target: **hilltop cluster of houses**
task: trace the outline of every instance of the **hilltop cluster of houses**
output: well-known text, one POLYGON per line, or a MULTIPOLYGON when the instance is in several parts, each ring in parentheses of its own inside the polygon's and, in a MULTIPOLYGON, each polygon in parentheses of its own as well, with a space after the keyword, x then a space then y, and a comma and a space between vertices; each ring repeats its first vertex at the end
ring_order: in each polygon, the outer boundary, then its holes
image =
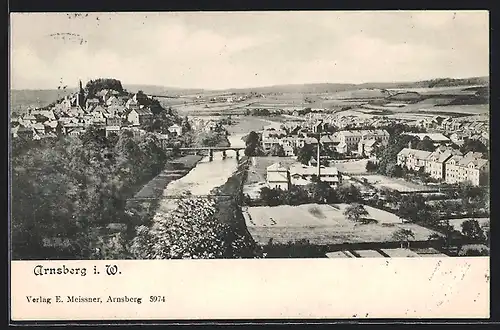
MULTIPOLYGON (((298 149, 302 148, 306 144, 310 144, 314 146, 318 145, 317 133, 322 132, 326 132, 328 124, 322 121, 319 121, 311 127, 306 127, 297 122, 289 122, 277 127, 274 125, 270 125, 264 128, 261 141, 263 150, 267 152, 277 145, 282 146, 286 156, 295 156, 298 149)), ((383 145, 387 145, 389 141, 389 134, 386 130, 380 129, 374 130, 344 130, 329 134, 321 134, 319 141, 323 146, 340 154, 357 154, 370 157, 377 146, 383 145)))
MULTIPOLYGON (((39 109, 29 109, 27 113, 16 119, 11 119, 13 137, 21 137, 36 140, 47 137, 54 137, 58 135, 69 135, 76 136, 84 132, 88 126, 93 125, 103 128, 107 137, 111 133, 117 133, 124 128, 139 134, 146 133, 140 126, 149 125, 153 122, 153 113, 149 105, 148 98, 144 93, 137 93, 133 96, 123 95, 116 91, 107 89, 99 91, 95 97, 88 97, 83 89, 80 81, 78 92, 67 96, 59 103, 55 104, 52 108, 43 110, 39 109)), ((183 133, 179 125, 174 125, 169 128, 169 133, 179 135, 183 133)))
MULTIPOLYGON (((304 165, 300 163, 296 163, 289 166, 286 166, 279 162, 277 162, 267 167, 267 174, 266 178, 267 184, 270 188, 278 188, 282 190, 288 190, 291 184, 301 186, 311 183, 313 177, 318 175, 317 167, 304 165)), ((331 186, 336 187, 342 183, 342 174, 334 167, 328 167, 320 166, 320 177, 321 181, 329 183, 331 186)))
POLYGON ((459 151, 450 147, 443 146, 439 146, 432 152, 408 148, 402 149, 397 156, 397 164, 410 170, 417 171, 422 170, 433 178, 437 180, 451 184, 468 181, 477 186, 487 183, 487 175, 489 172, 488 160, 484 159, 481 153, 469 152, 464 155, 459 151))

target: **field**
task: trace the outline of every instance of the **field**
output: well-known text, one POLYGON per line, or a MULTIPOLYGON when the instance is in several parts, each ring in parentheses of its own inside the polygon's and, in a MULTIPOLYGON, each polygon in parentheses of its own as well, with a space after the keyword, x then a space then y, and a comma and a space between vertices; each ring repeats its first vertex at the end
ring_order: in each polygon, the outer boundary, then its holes
POLYGON ((458 105, 442 106, 438 106, 428 107, 420 109, 420 111, 427 112, 438 113, 442 113, 444 114, 449 113, 462 114, 485 115, 483 114, 489 115, 490 110, 490 106, 487 104, 481 104, 479 105, 458 105))
POLYGON ((387 177, 382 175, 363 175, 356 177, 362 180, 366 178, 369 184, 374 186, 379 189, 384 188, 395 190, 401 192, 422 191, 427 190, 431 190, 433 189, 423 185, 420 185, 400 179, 387 177))
POLYGON ((348 174, 362 174, 366 173, 366 165, 368 161, 367 159, 363 159, 361 160, 339 161, 332 161, 334 162, 333 166, 337 168, 340 172, 348 174))
POLYGON ((266 118, 251 116, 233 116, 232 120, 236 122, 235 124, 231 125, 227 125, 225 126, 227 130, 230 134, 247 134, 252 131, 259 132, 257 131, 262 131, 265 126, 272 124, 276 124, 281 121, 286 119, 281 118, 280 116, 272 117, 266 117, 266 118))
POLYGON ((463 95, 474 94, 474 91, 469 91, 465 89, 476 87, 482 87, 485 85, 471 85, 465 86, 449 86, 443 87, 421 88, 412 88, 392 89, 388 89, 389 91, 394 92, 416 92, 422 95, 463 95))
POLYGON ((402 219, 391 213, 371 207, 365 206, 373 222, 369 224, 362 224, 349 220, 342 214, 347 204, 324 205, 312 204, 306 204, 298 206, 291 206, 285 205, 273 207, 249 207, 243 211, 247 227, 254 240, 260 244, 267 244, 270 238, 276 243, 286 244, 291 241, 306 239, 311 243, 320 245, 327 244, 357 243, 370 242, 382 242, 391 241, 393 233, 400 228, 411 229, 415 235, 414 240, 421 241, 426 240, 435 231, 413 224, 403 224, 402 219))

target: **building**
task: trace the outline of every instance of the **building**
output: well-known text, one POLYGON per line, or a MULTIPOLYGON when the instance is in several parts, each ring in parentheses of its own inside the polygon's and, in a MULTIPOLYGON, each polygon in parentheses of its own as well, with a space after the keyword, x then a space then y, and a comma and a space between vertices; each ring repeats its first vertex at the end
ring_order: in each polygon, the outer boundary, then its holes
POLYGON ((153 118, 153 114, 149 108, 144 108, 140 109, 132 109, 127 116, 127 120, 133 125, 135 126, 142 125, 148 125, 152 123, 153 118))
POLYGON ((383 145, 388 145, 390 134, 385 130, 344 130, 337 133, 338 138, 341 145, 345 144, 347 147, 347 151, 357 151, 359 142, 363 139, 367 140, 372 139, 379 141, 383 145))
POLYGON ((323 120, 318 120, 317 122, 312 125, 312 129, 314 133, 319 133, 327 131, 329 127, 327 122, 323 122, 323 120))
POLYGON ((120 131, 120 126, 106 126, 105 131, 106 129, 106 137, 108 137, 113 133, 117 135, 119 135, 120 131))
POLYGON ((125 107, 128 109, 135 109, 139 108, 139 102, 135 99, 134 98, 130 98, 125 104, 125 107))
POLYGON ((438 147, 435 151, 430 154, 426 161, 425 168, 425 172, 429 174, 433 178, 439 180, 445 180, 445 172, 446 174, 445 165, 446 161, 450 159, 451 157, 456 155, 461 156, 462 154, 457 150, 450 148, 442 147, 438 147))
POLYGON ((265 152, 267 152, 271 150, 275 145, 280 145, 280 139, 273 137, 268 137, 264 138, 263 136, 262 141, 262 147, 265 152))
POLYGON ((459 146, 461 146, 465 143, 465 139, 468 138, 468 134, 461 132, 456 132, 452 134, 451 134, 449 138, 455 144, 459 146))
POLYGON ((408 148, 404 148, 397 154, 397 165, 401 166, 414 171, 418 171, 422 168, 425 169, 426 161, 429 156, 431 152, 408 148))
POLYGON ((448 159, 445 163, 445 182, 452 184, 467 181, 476 186, 487 184, 487 177, 489 173, 489 164, 488 160, 482 158, 482 154, 479 153, 470 152, 463 156, 455 155, 448 159))
POLYGON ((112 113, 107 112, 103 114, 106 122, 106 126, 116 126, 120 127, 122 123, 122 120, 120 116, 116 114, 112 114, 112 113))
POLYGON ((87 99, 85 103, 85 109, 88 110, 89 110, 99 105, 99 99, 95 98, 90 98, 92 99, 87 99))
POLYGON ((358 144, 358 154, 370 157, 374 155, 375 148, 379 145, 379 142, 372 138, 370 139, 362 139, 358 144))
POLYGON ((268 185, 271 189, 275 188, 283 190, 288 190, 290 185, 290 177, 288 169, 279 162, 271 165, 267 167, 267 173, 266 180, 268 185))
POLYGON ((181 126, 177 124, 174 124, 168 128, 168 131, 173 134, 177 136, 183 135, 182 134, 182 128, 181 126))
MULTIPOLYGON (((309 184, 313 177, 318 175, 318 170, 316 166, 308 166, 298 163, 290 167, 289 171, 292 183, 295 184, 295 182, 304 182, 305 179, 309 184)), ((328 183, 333 186, 337 186, 341 184, 342 180, 342 175, 336 167, 330 167, 320 166, 320 180, 328 183)))
POLYGON ((414 136, 418 138, 420 140, 424 140, 425 137, 428 137, 434 144, 449 143, 450 139, 442 134, 440 133, 403 133, 406 135, 414 136))

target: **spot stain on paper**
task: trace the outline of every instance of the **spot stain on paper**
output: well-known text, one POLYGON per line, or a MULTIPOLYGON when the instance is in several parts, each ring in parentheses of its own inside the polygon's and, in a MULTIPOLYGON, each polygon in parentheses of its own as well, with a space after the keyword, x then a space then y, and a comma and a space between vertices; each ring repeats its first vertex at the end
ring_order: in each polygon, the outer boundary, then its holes
POLYGON ((465 275, 471 266, 469 263, 466 263, 466 267, 464 271, 462 273, 461 281, 464 279, 465 275))

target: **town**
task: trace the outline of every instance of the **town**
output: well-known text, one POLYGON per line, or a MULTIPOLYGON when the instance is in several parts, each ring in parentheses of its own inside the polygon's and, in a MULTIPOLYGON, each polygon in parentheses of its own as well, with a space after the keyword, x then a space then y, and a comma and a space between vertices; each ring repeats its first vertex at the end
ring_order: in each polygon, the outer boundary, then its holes
POLYGON ((76 249, 87 258, 142 258, 293 257, 400 257, 484 255, 489 253, 489 115, 482 112, 487 85, 478 86, 477 79, 429 81, 445 86, 430 87, 419 93, 410 88, 356 88, 341 92, 303 93, 299 103, 294 93, 246 90, 237 92, 158 95, 140 90, 127 92, 119 80, 98 78, 84 84, 79 80, 77 89, 44 106, 26 106, 11 113, 11 130, 13 157, 13 187, 26 187, 32 182, 32 193, 45 190, 47 200, 14 189, 13 219, 19 221, 32 217, 36 221, 21 225, 18 234, 20 245, 15 251, 21 258, 40 257, 37 253, 46 253, 52 258, 72 256, 76 249), (59 222, 63 229, 50 223, 58 217, 80 220, 59 222), (46 205, 48 199, 60 206, 56 209, 46 205), (177 237, 164 246, 164 237, 177 237), (80 229, 86 224, 84 244, 80 229), (28 228, 37 228, 37 234, 28 234, 28 228))

